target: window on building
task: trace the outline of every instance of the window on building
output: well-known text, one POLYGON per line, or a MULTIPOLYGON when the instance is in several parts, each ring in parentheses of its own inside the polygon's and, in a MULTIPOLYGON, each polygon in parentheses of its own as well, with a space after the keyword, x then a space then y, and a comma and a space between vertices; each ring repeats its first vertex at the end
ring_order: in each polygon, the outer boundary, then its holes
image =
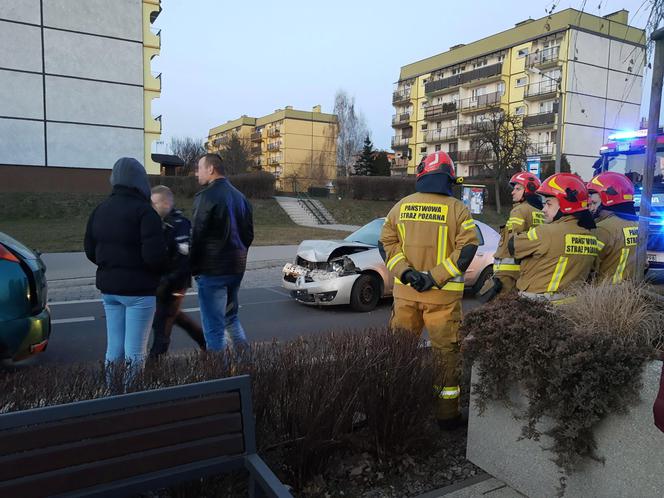
POLYGON ((422 154, 426 154, 427 152, 427 147, 421 147, 420 151, 422 154))
POLYGON ((514 111, 515 115, 516 115, 520 116, 525 114, 525 106, 517 106, 514 111))
POLYGON ((503 53, 502 53, 498 55, 498 62, 503 62, 505 58, 505 54, 503 53))
POLYGON ((527 78, 525 77, 520 78, 516 79, 515 86, 516 87, 522 87, 526 85, 527 83, 527 78))
POLYGON ((497 83, 497 92, 502 95, 503 94, 505 93, 505 83, 502 81, 501 81, 497 83))
POLYGON ((441 123, 440 121, 436 123, 436 129, 440 130, 442 127, 442 121, 441 123))
POLYGON ((450 144, 449 142, 448 152, 457 152, 458 150, 458 142, 451 142, 450 144))
POLYGON ((554 108, 554 101, 543 101, 545 102, 540 102, 539 108, 539 112, 542 113, 549 113, 553 112, 554 108))
POLYGON ((482 67, 487 65, 488 62, 487 59, 482 59, 474 62, 472 66, 474 69, 482 67))
POLYGON ((435 145, 435 151, 437 152, 441 150, 441 148, 440 144, 436 144, 438 145, 435 145))
POLYGON ((425 123, 421 125, 421 129, 422 131, 426 131, 428 127, 428 125, 429 124, 425 123))
POLYGON ((529 53, 529 48, 524 48, 517 51, 517 58, 521 58, 526 57, 529 53))

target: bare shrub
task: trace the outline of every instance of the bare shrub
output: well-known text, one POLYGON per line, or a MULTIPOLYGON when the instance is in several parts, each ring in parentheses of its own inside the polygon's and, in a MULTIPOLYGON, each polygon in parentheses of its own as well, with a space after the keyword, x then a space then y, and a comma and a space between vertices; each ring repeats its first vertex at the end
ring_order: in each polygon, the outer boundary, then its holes
POLYGON ((361 200, 384 200, 395 201, 400 199, 415 192, 415 178, 363 176, 354 176, 347 178, 338 178, 336 181, 337 194, 343 197, 361 200))
MULTIPOLYGON (((238 358, 231 355, 203 353, 168 357, 151 363, 125 388, 129 392, 147 390, 215 379, 246 373, 252 375, 254 411, 256 415, 259 450, 284 481, 301 488, 311 476, 322 471, 330 457, 342 450, 358 449, 378 456, 419 447, 425 426, 433 416, 432 381, 440 366, 433 356, 421 348, 418 337, 382 329, 330 334, 288 342, 256 345, 247 357, 238 358)), ((123 390, 123 369, 113 370, 108 388, 103 364, 88 365, 47 365, 7 372, 0 375, 0 413, 104 397, 123 390)))

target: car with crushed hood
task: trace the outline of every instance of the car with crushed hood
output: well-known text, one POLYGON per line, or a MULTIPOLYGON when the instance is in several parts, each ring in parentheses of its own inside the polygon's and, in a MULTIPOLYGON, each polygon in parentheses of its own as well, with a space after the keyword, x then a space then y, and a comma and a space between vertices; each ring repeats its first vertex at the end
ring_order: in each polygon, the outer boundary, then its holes
MULTIPOLYGON (((287 263, 283 269, 282 286, 300 303, 311 305, 349 305, 357 311, 365 312, 374 310, 381 298, 392 296, 393 278, 387 269, 378 247, 380 236, 385 219, 377 218, 340 241, 316 240, 305 240, 299 245, 294 263, 287 263)), ((472 293, 477 293, 485 281, 492 276, 494 253, 499 243, 499 235, 493 228, 476 220, 478 236, 480 243, 477 253, 465 273, 465 287, 472 293)))

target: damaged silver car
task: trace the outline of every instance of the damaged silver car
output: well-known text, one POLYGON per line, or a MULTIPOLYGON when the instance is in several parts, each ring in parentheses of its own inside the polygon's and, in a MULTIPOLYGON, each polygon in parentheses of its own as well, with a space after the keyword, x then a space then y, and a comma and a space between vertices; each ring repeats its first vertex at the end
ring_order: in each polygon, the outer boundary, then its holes
MULTIPOLYGON (((384 218, 379 218, 362 227, 342 241, 309 240, 302 242, 298 248, 295 262, 286 264, 283 270, 282 284, 298 302, 311 305, 350 305, 355 310, 365 312, 374 310, 381 298, 392 296, 393 279, 387 269, 378 249, 378 242, 384 222, 384 218)), ((483 223, 477 222, 480 247, 465 275, 465 284, 475 293, 492 274, 493 255, 498 244, 499 236, 497 232, 483 223)))

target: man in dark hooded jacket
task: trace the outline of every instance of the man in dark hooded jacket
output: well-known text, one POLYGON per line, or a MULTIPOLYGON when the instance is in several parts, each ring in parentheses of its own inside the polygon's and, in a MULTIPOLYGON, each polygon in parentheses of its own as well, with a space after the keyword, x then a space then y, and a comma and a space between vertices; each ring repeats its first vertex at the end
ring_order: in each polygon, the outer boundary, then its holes
POLYGON ((452 185, 457 182, 453 162, 446 152, 436 152, 426 157, 418 166, 416 187, 417 193, 407 196, 396 204, 387 216, 380 239, 387 267, 395 278, 393 310, 390 327, 419 334, 426 326, 433 350, 439 354, 444 363, 444 368, 433 388, 437 397, 436 416, 442 429, 452 429, 460 425, 459 398, 459 369, 458 334, 461 317, 461 304, 464 287, 463 275, 473 259, 479 243, 475 223, 465 205, 452 196, 452 185))

